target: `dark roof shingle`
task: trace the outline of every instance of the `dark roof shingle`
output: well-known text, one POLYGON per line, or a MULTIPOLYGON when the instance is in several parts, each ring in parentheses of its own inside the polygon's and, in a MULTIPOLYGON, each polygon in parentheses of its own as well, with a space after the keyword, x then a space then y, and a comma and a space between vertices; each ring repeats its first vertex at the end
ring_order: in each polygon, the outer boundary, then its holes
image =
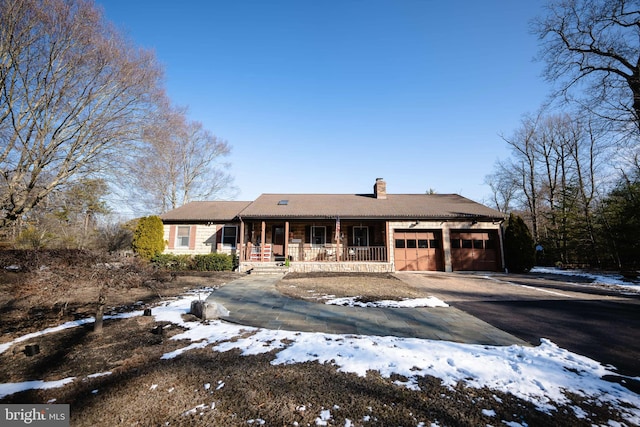
POLYGON ((344 218, 415 218, 419 219, 428 218, 453 218, 480 217, 501 219, 505 216, 500 212, 456 194, 388 194, 386 199, 376 199, 373 195, 335 194, 263 194, 245 208, 240 215, 244 218, 278 218, 282 217, 297 218, 339 217, 344 218), (282 200, 288 200, 287 204, 278 204, 282 200))
POLYGON ((237 217, 240 212, 248 206, 251 202, 245 201, 194 201, 160 215, 161 219, 166 222, 187 221, 205 222, 226 221, 231 221, 237 217))

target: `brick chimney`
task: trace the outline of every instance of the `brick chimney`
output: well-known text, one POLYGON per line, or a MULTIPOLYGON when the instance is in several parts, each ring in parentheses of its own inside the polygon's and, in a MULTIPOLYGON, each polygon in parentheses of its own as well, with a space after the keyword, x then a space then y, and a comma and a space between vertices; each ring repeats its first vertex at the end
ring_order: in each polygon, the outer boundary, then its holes
POLYGON ((376 181, 373 188, 375 198, 380 199, 385 199, 387 198, 386 187, 386 182, 382 179, 384 178, 376 178, 376 181))

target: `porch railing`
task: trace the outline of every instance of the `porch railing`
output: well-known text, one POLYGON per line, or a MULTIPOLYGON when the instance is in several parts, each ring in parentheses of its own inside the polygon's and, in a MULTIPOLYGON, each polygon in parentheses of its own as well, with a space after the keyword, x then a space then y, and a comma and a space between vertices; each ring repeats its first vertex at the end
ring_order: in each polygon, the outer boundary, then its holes
MULTIPOLYGON (((341 262, 388 262, 386 246, 340 246, 340 253, 338 253, 337 245, 290 244, 288 250, 288 254, 291 261, 296 262, 335 262, 339 260, 341 262)), ((260 261, 261 257, 261 252, 260 247, 254 245, 245 252, 245 261, 260 261)), ((262 262, 282 260, 271 253, 271 248, 269 244, 266 244, 262 259, 262 262)))

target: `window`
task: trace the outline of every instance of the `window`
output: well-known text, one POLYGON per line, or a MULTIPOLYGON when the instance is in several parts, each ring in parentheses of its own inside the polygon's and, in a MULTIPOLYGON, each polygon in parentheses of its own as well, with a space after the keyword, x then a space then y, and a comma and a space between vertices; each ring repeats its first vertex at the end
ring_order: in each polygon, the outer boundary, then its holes
POLYGON ((369 246, 369 236, 368 227, 364 226, 353 226, 353 246, 369 246))
POLYGON ((435 249, 439 249, 440 247, 440 241, 436 239, 431 239, 430 242, 430 247, 435 249))
POLYGON ((417 247, 417 243, 415 239, 407 239, 407 248, 415 248, 417 247))
POLYGON ((182 247, 189 247, 190 230, 190 226, 178 226, 177 229, 177 246, 182 247))
POLYGON ((222 236, 222 243, 223 247, 228 248, 236 248, 237 236, 237 226, 224 226, 222 236))
POLYGON ((483 249, 483 240, 475 240, 474 238, 473 243, 474 250, 475 249, 483 249))
POLYGON ((326 241, 326 227, 324 226, 312 226, 311 229, 311 241, 312 245, 316 246, 320 246, 325 245, 326 241))
POLYGON ((403 239, 396 239, 395 242, 395 247, 398 248, 405 248, 405 240, 403 239))
POLYGON ((418 248, 423 249, 429 248, 428 247, 428 240, 426 239, 419 239, 418 242, 418 248))
POLYGON ((462 248, 468 248, 468 249, 472 248, 472 240, 470 239, 462 239, 462 248))

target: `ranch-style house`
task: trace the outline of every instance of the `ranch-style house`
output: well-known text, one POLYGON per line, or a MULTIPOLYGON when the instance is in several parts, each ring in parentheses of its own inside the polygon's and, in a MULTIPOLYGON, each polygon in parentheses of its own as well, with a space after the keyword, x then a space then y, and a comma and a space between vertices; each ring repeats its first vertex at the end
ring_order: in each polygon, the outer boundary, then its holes
POLYGON ((165 253, 184 254, 227 253, 238 256, 240 271, 245 272, 270 263, 288 266, 291 271, 381 272, 406 271, 501 271, 504 265, 501 227, 504 220, 503 213, 455 194, 387 194, 385 181, 378 177, 374 185, 372 194, 263 194, 254 201, 207 201, 191 202, 161 215, 164 225, 165 253))

